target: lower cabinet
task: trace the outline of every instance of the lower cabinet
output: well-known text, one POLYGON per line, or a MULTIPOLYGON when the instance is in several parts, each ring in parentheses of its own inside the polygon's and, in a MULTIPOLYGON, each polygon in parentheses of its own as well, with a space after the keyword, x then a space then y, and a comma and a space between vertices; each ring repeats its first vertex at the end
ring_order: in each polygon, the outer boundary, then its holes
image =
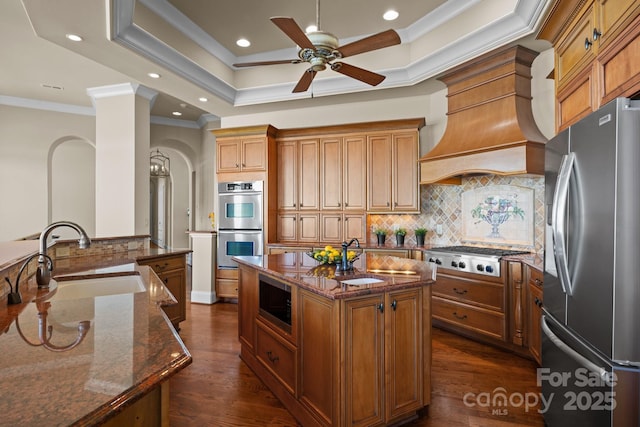
POLYGON ((543 299, 543 272, 534 268, 528 267, 528 329, 528 339, 529 352, 538 363, 541 364, 541 347, 542 341, 541 322, 543 299))
POLYGON ((146 265, 152 268, 176 299, 178 303, 176 305, 162 307, 172 323, 177 330, 179 329, 179 322, 186 320, 186 258, 184 254, 180 255, 174 255, 162 256, 154 258, 147 258, 137 261, 141 265, 146 265))
POLYGON ((233 299, 238 298, 238 270, 234 268, 226 268, 222 269, 217 269, 216 274, 216 296, 219 298, 228 298, 233 299))
POLYGON ((252 268, 240 267, 239 282, 239 336, 241 344, 241 357, 303 426, 379 426, 394 425, 415 416, 422 408, 430 403, 431 327, 431 296, 430 287, 394 291, 342 300, 332 300, 312 292, 292 286, 291 334, 261 314, 259 306, 259 273, 252 268))
POLYGON ((422 309, 421 289, 389 293, 345 301, 343 306, 344 314, 344 356, 343 390, 346 397, 344 410, 345 420, 344 425, 359 426, 384 425, 400 419, 405 415, 413 413, 423 406, 422 394, 423 388, 422 351, 422 309))

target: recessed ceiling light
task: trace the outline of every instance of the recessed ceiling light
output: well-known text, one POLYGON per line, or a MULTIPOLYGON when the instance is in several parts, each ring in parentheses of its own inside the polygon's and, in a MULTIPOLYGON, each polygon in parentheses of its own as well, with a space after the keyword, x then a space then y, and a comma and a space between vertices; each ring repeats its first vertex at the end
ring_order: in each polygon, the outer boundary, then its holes
POLYGON ((157 79, 161 77, 160 74, 151 72, 147 74, 149 75, 148 76, 152 78, 157 79))
POLYGON ((305 32, 307 33, 311 33, 319 31, 316 25, 311 25, 307 27, 306 26, 305 32))
POLYGON ((385 12, 383 16, 383 19, 390 21, 394 20, 398 18, 399 14, 397 11, 393 10, 388 10, 390 11, 385 12))
POLYGON ((72 41, 78 42, 83 40, 84 39, 80 36, 75 34, 66 34, 66 38, 72 41))
POLYGON ((181 116, 182 114, 182 113, 178 111, 174 111, 173 113, 172 111, 172 115, 177 116, 181 116))
POLYGON ((199 100, 201 102, 207 102, 208 100, 208 98, 204 97, 200 97, 199 100))
POLYGON ((248 47, 252 44, 246 39, 242 38, 237 40, 236 44, 241 47, 248 47))

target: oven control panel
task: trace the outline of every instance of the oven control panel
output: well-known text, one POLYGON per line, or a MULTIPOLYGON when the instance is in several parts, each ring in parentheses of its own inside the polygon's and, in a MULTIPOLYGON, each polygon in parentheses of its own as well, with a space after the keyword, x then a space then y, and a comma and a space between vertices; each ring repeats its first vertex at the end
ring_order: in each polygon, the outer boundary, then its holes
POLYGON ((500 262, 498 257, 489 257, 447 253, 431 253, 427 252, 426 260, 436 264, 438 268, 474 273, 489 276, 496 277, 500 277, 500 262))

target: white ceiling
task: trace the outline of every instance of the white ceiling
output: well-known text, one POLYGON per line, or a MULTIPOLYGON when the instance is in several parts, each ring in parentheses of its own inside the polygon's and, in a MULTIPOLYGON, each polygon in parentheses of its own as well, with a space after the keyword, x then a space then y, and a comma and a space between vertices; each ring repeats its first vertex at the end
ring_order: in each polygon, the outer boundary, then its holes
POLYGON ((320 27, 338 36, 341 45, 390 28, 396 29, 403 44, 347 58, 342 61, 388 76, 383 83, 374 88, 329 70, 320 72, 308 92, 292 95, 291 90, 306 68, 306 64, 288 64, 237 69, 230 64, 241 62, 297 58, 295 44, 268 19, 273 16, 291 16, 303 28, 316 21, 316 2, 312 0, 237 0, 224 2, 204 0, 3 0, 0 4, 0 36, 5 41, 0 47, 0 56, 4 65, 0 67, 0 103, 16 105, 39 103, 46 108, 61 108, 91 114, 93 108, 86 89, 130 82, 141 84, 159 92, 152 111, 155 117, 173 118, 171 111, 182 111, 181 119, 194 122, 204 115, 222 116, 290 108, 323 98, 326 103, 391 96, 409 96, 418 86, 425 91, 441 89, 441 83, 433 84, 434 77, 451 67, 500 46, 517 42, 538 51, 548 48, 548 43, 534 40, 533 35, 551 0, 320 0, 320 27), (384 22, 380 16, 390 7, 400 12, 399 20, 384 22), (241 36, 253 42, 251 47, 242 50, 234 42, 241 36), (80 34, 85 40, 77 44, 64 38, 67 33, 80 34), (154 81, 146 75, 153 70, 163 77, 154 81), (197 100, 202 95, 209 99, 204 103, 197 100))

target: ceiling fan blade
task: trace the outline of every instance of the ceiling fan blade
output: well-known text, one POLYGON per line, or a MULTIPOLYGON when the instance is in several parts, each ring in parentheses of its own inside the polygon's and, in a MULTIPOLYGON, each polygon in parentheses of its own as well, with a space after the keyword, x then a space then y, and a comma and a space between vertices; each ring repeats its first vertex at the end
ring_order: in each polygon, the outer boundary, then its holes
POLYGON ((309 68, 304 73, 295 87, 292 93, 296 93, 303 92, 307 90, 311 84, 317 72, 309 68))
POLYGON ((297 64, 301 62, 303 62, 299 59, 293 59, 289 60, 282 60, 264 61, 256 62, 236 63, 232 65, 235 67, 250 67, 266 65, 289 64, 297 64))
POLYGON ((316 49, 312 43, 300 27, 293 18, 287 17, 271 17, 271 21, 277 26, 292 40, 301 48, 316 49))
POLYGON ((331 69, 338 72, 373 86, 376 86, 382 82, 386 77, 382 75, 351 65, 344 63, 340 62, 336 62, 331 64, 331 69))
POLYGON ((350 56, 395 45, 400 44, 401 40, 397 32, 392 29, 379 33, 373 35, 340 47, 337 50, 341 53, 343 58, 350 56))

